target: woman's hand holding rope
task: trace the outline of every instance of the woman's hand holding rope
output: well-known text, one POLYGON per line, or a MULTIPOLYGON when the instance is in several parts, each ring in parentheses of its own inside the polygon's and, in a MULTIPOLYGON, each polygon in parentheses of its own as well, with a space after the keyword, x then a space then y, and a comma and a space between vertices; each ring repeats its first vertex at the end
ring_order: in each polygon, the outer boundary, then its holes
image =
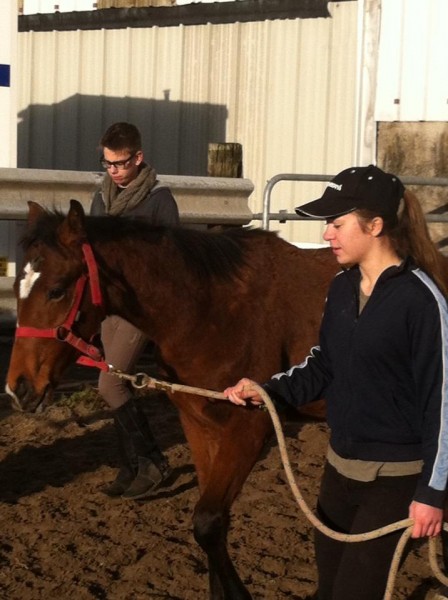
POLYGON ((247 378, 242 378, 236 385, 226 388, 223 393, 234 404, 246 407, 247 401, 256 406, 264 404, 263 399, 257 389, 257 384, 253 381, 247 378))

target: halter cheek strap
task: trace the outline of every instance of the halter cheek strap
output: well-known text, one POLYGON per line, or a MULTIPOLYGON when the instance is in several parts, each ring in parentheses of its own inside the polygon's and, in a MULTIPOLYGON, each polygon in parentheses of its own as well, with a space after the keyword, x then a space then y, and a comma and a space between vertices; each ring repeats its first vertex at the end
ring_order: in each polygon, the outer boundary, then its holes
POLYGON ((92 299, 92 303, 96 306, 103 308, 103 302, 101 290, 99 280, 98 268, 93 253, 91 245, 87 242, 82 244, 82 249, 85 261, 87 265, 92 299))
POLYGON ((101 350, 92 344, 89 343, 74 334, 72 328, 79 315, 79 309, 84 293, 87 281, 89 281, 92 304, 103 309, 103 302, 99 279, 97 264, 94 257, 92 249, 89 243, 85 242, 82 247, 85 262, 87 266, 87 274, 82 274, 78 279, 75 286, 73 301, 65 320, 62 324, 54 328, 47 329, 22 326, 16 328, 15 337, 28 337, 51 338, 66 342, 70 344, 87 357, 97 364, 98 368, 109 367, 104 362, 101 350))

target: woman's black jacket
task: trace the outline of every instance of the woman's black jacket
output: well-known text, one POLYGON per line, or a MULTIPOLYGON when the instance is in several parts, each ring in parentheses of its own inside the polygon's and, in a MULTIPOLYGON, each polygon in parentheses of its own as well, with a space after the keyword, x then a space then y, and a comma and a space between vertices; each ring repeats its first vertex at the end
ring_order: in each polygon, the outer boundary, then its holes
POLYGON ((448 315, 446 301, 431 279, 407 260, 401 266, 389 268, 381 275, 363 311, 358 316, 360 277, 360 270, 356 266, 337 275, 330 288, 321 326, 319 346, 313 348, 303 363, 273 377, 264 387, 277 401, 281 399, 295 407, 323 397, 327 400, 327 417, 331 432, 330 446, 343 458, 385 462, 424 460, 424 467, 414 500, 436 506, 442 507, 447 482, 448 468, 448 315))

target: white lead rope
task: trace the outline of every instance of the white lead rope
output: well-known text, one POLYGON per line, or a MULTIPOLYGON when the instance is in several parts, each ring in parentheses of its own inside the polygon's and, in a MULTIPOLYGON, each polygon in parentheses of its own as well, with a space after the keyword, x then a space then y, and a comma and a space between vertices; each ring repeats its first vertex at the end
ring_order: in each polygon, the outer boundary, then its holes
MULTIPOLYGON (((278 443, 282 463, 292 492, 299 506, 312 525, 323 534, 339 542, 351 543, 371 540, 399 530, 405 529, 398 542, 392 561, 383 600, 391 600, 396 577, 404 550, 412 532, 413 524, 413 519, 408 518, 368 532, 357 534, 344 534, 331 529, 321 522, 307 504, 297 485, 291 466, 287 452, 285 439, 279 418, 273 402, 263 388, 255 383, 250 385, 261 397, 273 423, 274 428, 278 443)), ((200 388, 157 380, 144 373, 129 375, 111 367, 110 372, 122 378, 130 381, 135 388, 142 389, 146 387, 171 393, 180 392, 207 397, 218 400, 227 400, 226 396, 222 393, 200 388)), ((448 578, 440 569, 437 556, 437 538, 431 537, 429 541, 429 561, 433 574, 443 585, 448 586, 448 578)), ((444 521, 443 529, 448 532, 448 524, 444 521)))

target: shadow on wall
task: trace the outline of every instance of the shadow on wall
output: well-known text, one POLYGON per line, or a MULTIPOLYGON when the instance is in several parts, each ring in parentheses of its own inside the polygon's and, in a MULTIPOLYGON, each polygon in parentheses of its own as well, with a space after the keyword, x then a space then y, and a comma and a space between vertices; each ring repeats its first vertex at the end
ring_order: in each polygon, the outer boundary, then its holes
POLYGON ((169 100, 170 91, 165 89, 165 100, 95 96, 76 94, 57 104, 49 105, 31 105, 19 114, 18 137, 18 167, 63 170, 100 171, 98 144, 100 137, 107 127, 114 122, 125 121, 134 123, 141 131, 146 159, 162 174, 206 176, 208 143, 226 141, 226 124, 228 113, 226 106, 221 105, 174 102, 169 100))

